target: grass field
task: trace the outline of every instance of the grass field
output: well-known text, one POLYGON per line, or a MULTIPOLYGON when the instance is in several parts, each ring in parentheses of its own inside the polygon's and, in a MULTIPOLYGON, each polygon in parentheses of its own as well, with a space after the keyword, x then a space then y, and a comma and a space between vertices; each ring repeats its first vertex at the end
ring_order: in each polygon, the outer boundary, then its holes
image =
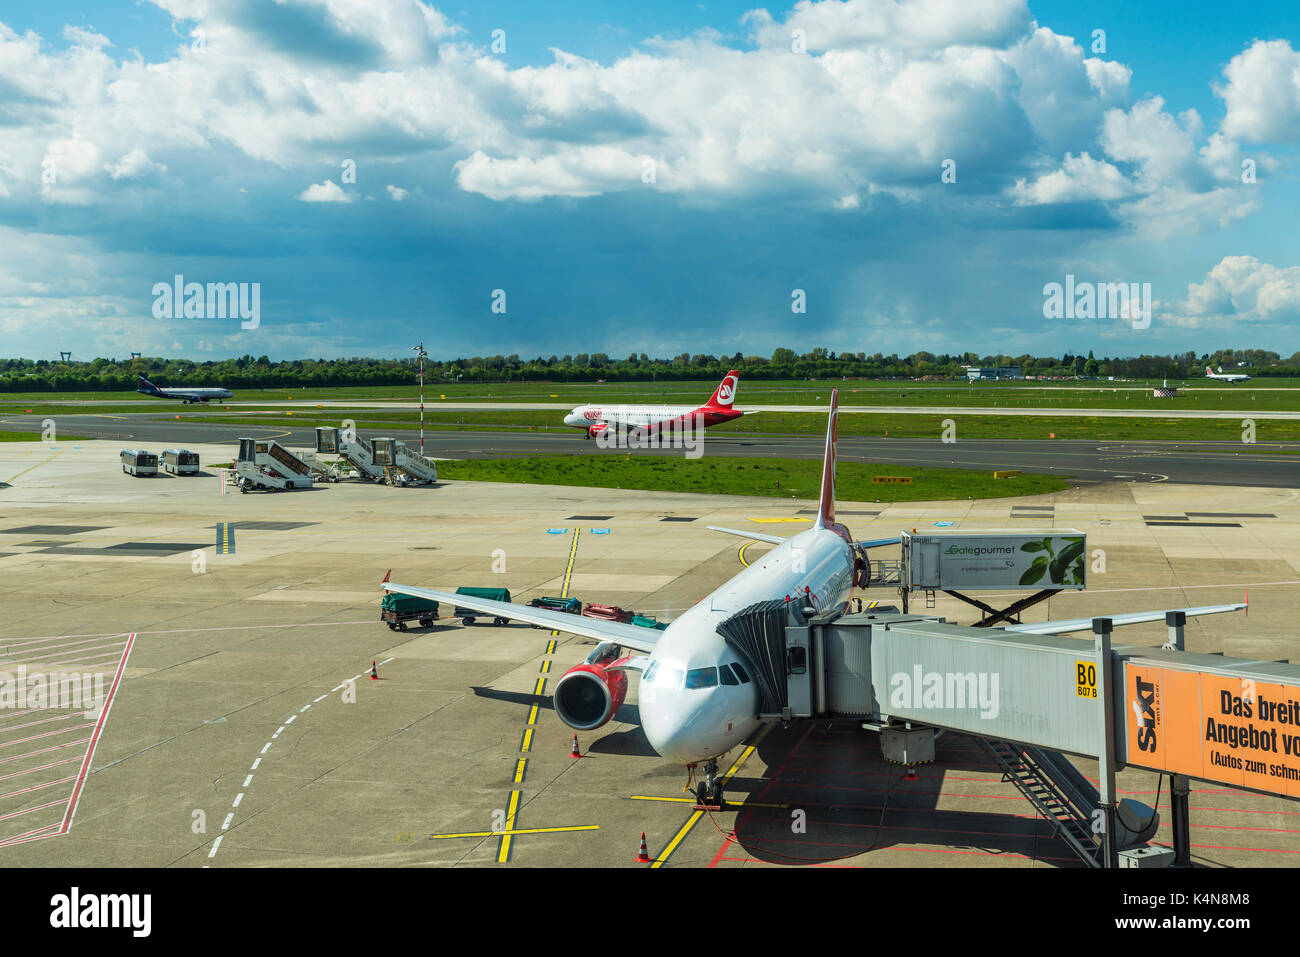
MULTIPOLYGON (((1097 416, 1009 416, 948 414, 937 410, 934 415, 903 413, 853 413, 839 416, 839 431, 842 436, 933 438, 942 434, 945 418, 954 420, 957 439, 1049 439, 1054 434, 1057 439, 1167 441, 1241 441, 1242 428, 1239 419, 1180 419, 1097 416)), ((384 430, 418 430, 418 412, 333 409, 296 409, 291 416, 284 410, 241 415, 200 416, 194 420, 216 423, 287 427, 339 426, 344 417, 353 421, 361 432, 382 434, 384 430)), ((459 411, 434 409, 425 411, 425 430, 502 430, 566 433, 580 438, 582 431, 558 424, 560 417, 555 411, 459 411)), ((813 435, 825 433, 825 413, 761 413, 710 429, 709 437, 731 434, 756 435, 813 435)), ((1259 442, 1300 441, 1300 418, 1293 420, 1257 420, 1255 439, 1259 442)))
MULTIPOLYGON (((659 456, 634 458, 614 457, 537 456, 528 458, 438 462, 438 480, 472 480, 531 484, 762 496, 778 498, 817 499, 821 474, 821 462, 789 459, 726 461, 659 456)), ((1067 482, 1055 477, 1028 475, 995 480, 989 472, 947 469, 925 469, 842 462, 837 467, 836 495, 839 502, 895 502, 1007 497, 1051 493, 1070 487, 1067 482), (876 476, 911 477, 911 484, 875 484, 872 480, 876 476)))
MULTIPOLYGON (((35 433, 31 433, 4 431, 0 431, 0 442, 31 442, 40 440, 40 435, 35 433)), ((59 433, 57 437, 59 441, 87 441, 86 437, 59 433)))
MULTIPOLYGON (((1172 400, 1154 400, 1150 389, 1160 381, 981 382, 864 380, 764 381, 742 379, 736 402, 741 409, 748 405, 808 405, 828 402, 830 388, 839 388, 843 405, 918 405, 942 408, 985 407, 1144 409, 1164 408, 1215 410, 1300 411, 1300 379, 1256 379, 1232 386, 1198 378, 1169 384, 1179 386, 1179 396, 1172 400)), ((461 384, 428 382, 425 388, 426 405, 432 410, 441 401, 557 402, 572 406, 587 403, 703 403, 717 385, 716 379, 687 381, 592 384, 532 383, 461 384)), ((238 390, 232 402, 295 401, 418 401, 418 386, 412 385, 274 390, 238 390)), ((0 412, 15 412, 14 407, 82 400, 111 403, 114 409, 140 411, 148 407, 185 407, 132 392, 110 392, 0 394, 0 412)))

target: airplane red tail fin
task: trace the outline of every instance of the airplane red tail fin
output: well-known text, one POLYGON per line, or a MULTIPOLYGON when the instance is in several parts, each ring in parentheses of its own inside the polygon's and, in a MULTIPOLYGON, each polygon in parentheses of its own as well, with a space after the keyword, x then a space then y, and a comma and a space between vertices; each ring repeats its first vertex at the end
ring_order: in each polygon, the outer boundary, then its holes
POLYGON ((838 404, 838 390, 832 389, 825 449, 818 515, 813 527, 820 528, 832 528, 836 527, 835 516, 835 484, 838 404))
POLYGON ((723 410, 730 410, 733 406, 738 388, 740 374, 738 370, 731 370, 726 375, 704 407, 708 409, 723 410))

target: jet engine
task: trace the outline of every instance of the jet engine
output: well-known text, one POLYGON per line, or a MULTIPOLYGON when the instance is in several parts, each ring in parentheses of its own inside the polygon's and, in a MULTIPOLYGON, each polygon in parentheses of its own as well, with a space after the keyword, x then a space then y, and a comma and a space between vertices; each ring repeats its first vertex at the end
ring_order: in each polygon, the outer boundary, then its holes
POLYGON ((606 423, 600 422, 589 426, 587 432, 587 438, 591 439, 596 438, 605 432, 608 427, 606 423))
POLYGON ((626 673, 621 670, 611 670, 610 666, 628 660, 607 655, 594 661, 590 659, 568 670, 557 683, 553 695, 553 703, 556 713, 565 724, 577 730, 591 730, 603 726, 615 715, 625 699, 628 683, 626 673))

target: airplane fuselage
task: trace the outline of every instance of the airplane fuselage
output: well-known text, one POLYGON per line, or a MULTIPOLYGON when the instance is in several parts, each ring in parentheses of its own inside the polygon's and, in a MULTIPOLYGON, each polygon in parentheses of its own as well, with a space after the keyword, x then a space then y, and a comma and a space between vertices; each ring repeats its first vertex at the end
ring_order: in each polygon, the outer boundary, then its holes
POLYGON ((671 623, 648 656, 652 663, 641 676, 638 695, 641 723, 650 744, 663 757, 686 763, 698 762, 724 753, 742 741, 758 727, 759 695, 755 677, 715 630, 723 620, 757 602, 785 597, 820 610, 846 608, 853 589, 854 552, 844 537, 824 528, 812 528, 777 546, 671 623), (740 661, 750 680, 736 685, 724 684, 709 672, 740 661))
POLYGON ((220 388, 169 389, 161 388, 153 390, 139 387, 138 392, 149 396, 170 399, 178 399, 187 403, 204 402, 226 399, 233 397, 233 392, 220 388))
POLYGON ((740 417, 743 413, 735 410, 688 406, 618 406, 613 408, 596 406, 582 406, 574 409, 564 417, 564 424, 589 431, 594 426, 628 430, 635 429, 654 431, 668 426, 673 428, 698 426, 707 427, 740 417))

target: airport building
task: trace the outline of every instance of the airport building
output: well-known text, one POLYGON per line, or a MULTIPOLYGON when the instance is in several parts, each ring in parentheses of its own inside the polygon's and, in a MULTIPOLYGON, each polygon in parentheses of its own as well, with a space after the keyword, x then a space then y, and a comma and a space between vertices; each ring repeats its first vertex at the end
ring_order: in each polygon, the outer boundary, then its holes
POLYGON ((1009 366, 1007 367, 966 367, 967 376, 969 381, 986 380, 1015 379, 1023 379, 1020 366, 1009 366))

